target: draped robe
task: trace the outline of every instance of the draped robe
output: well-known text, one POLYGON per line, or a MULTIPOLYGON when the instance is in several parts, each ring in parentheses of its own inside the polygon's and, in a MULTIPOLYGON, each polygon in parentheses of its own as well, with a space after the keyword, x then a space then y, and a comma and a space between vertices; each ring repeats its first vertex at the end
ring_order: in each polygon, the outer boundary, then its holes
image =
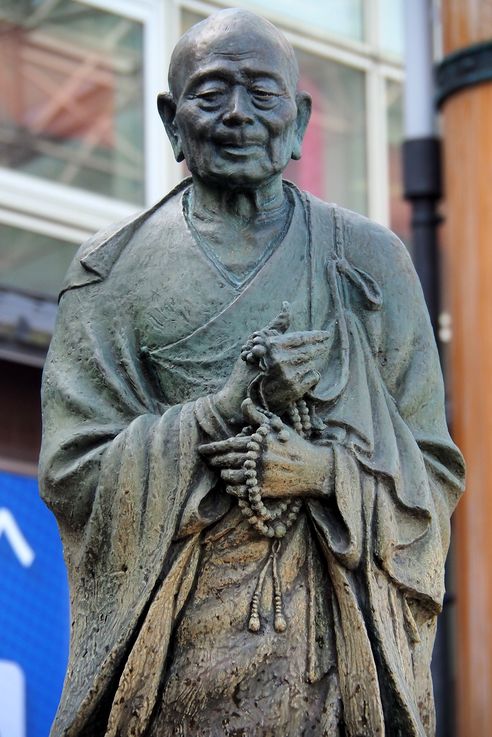
POLYGON ((183 200, 191 183, 187 180, 151 210, 83 244, 69 271, 43 379, 43 443, 40 465, 41 493, 56 515, 63 541, 70 582, 72 614, 70 663, 51 737, 144 735, 152 720, 170 662, 177 625, 185 616, 201 574, 202 549, 206 535, 230 513, 232 503, 196 449, 209 438, 227 437, 227 426, 211 412, 206 399, 223 385, 247 335, 271 322, 285 299, 291 303, 292 330, 323 329, 330 333, 330 350, 313 397, 320 426, 315 442, 330 447, 333 457, 333 495, 326 501, 310 499, 305 505, 302 520, 322 557, 323 569, 316 594, 327 598, 345 735, 423 737, 433 735, 433 702, 429 668, 436 622, 444 594, 444 562, 449 542, 449 519, 463 486, 463 460, 448 435, 438 357, 421 290, 406 250, 392 233, 365 218, 285 186, 295 205, 286 236, 239 288, 195 241, 183 214, 183 200))

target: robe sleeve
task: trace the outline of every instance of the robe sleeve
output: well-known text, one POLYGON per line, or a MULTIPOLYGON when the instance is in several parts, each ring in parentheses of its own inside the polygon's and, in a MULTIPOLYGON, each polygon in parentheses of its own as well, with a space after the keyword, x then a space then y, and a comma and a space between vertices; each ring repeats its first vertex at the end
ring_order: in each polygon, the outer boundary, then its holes
POLYGON ((386 288, 388 303, 383 313, 382 337, 378 357, 379 370, 387 393, 388 412, 394 428, 394 451, 390 464, 379 464, 387 474, 376 474, 379 492, 375 507, 375 555, 381 566, 397 583, 408 589, 410 596, 423 597, 434 611, 440 611, 444 594, 444 565, 450 541, 450 518, 463 491, 465 471, 463 457, 449 435, 446 418, 444 388, 439 356, 421 286, 406 248, 391 234, 390 241, 394 262, 391 282, 386 288))
MULTIPOLYGON (((73 618, 69 667, 56 725, 74 725, 72 734, 83 734, 81 724, 96 707, 121 664, 139 620, 156 586, 166 577, 176 555, 189 540, 173 542, 188 497, 203 498, 215 482, 212 472, 203 464, 196 449, 201 437, 192 402, 169 407, 161 405, 139 356, 136 332, 132 326, 131 315, 119 314, 106 280, 66 291, 61 300, 57 325, 43 375, 43 442, 40 461, 40 493, 56 515, 64 545, 70 583, 73 618)), ((55 728, 53 734, 66 733, 55 728)))
POLYGON ((444 563, 449 543, 449 518, 463 489, 464 466, 461 455, 449 436, 446 424, 443 385, 438 355, 421 288, 406 249, 388 230, 364 220, 364 239, 371 238, 371 249, 364 243, 355 225, 346 229, 346 236, 353 248, 353 259, 359 274, 367 273, 381 291, 381 305, 370 311, 350 280, 340 275, 345 301, 340 318, 346 327, 348 366, 346 385, 335 403, 319 410, 325 424, 324 442, 332 442, 334 450, 334 497, 330 505, 312 504, 313 514, 332 552, 347 569, 356 570, 364 554, 370 554, 385 573, 411 596, 425 600, 432 610, 440 610, 444 593, 444 563))
POLYGON ((420 285, 405 247, 388 231, 354 214, 343 213, 345 256, 333 254, 331 292, 340 296, 333 310, 340 339, 326 367, 321 381, 326 397, 334 385, 330 402, 318 401, 317 411, 325 426, 319 442, 333 446, 333 493, 328 502, 310 502, 310 509, 331 581, 338 670, 347 735, 384 734, 388 724, 396 724, 406 737, 429 737, 435 733, 430 666, 436 621, 444 595, 444 565, 449 543, 450 516, 463 489, 464 467, 462 456, 450 438, 446 424, 443 385, 438 355, 420 285))

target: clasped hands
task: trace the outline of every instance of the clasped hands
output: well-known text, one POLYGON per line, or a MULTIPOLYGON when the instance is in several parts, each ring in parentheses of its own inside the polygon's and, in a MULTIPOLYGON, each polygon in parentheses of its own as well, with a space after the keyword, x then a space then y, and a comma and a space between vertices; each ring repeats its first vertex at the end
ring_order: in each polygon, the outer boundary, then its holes
MULTIPOLYGON (((229 379, 215 397, 215 407, 229 423, 239 427, 246 425, 256 428, 262 423, 262 414, 250 401, 245 402, 249 385, 261 372, 262 378, 262 393, 269 409, 281 417, 293 403, 305 396, 319 381, 320 375, 317 368, 327 351, 330 335, 323 331, 280 332, 288 324, 283 311, 269 327, 252 335, 243 348, 242 355, 236 362, 229 379)), ((318 446, 304 438, 288 425, 276 420, 276 428, 271 428, 261 439, 261 451, 258 463, 258 474, 264 498, 284 498, 325 496, 330 486, 327 482, 331 474, 331 456, 327 448, 318 446)), ((248 473, 245 463, 251 448, 258 439, 254 430, 251 434, 234 436, 227 439, 202 445, 199 450, 209 465, 218 471, 226 485, 227 492, 240 497, 246 494, 248 473)))

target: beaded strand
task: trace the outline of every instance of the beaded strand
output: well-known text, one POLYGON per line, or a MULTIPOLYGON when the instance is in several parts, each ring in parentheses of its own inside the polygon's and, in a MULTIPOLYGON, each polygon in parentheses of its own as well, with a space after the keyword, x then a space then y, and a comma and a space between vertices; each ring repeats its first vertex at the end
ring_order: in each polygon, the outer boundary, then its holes
MULTIPOLYGON (((247 446, 246 458, 243 463, 243 468, 246 479, 247 495, 237 501, 243 515, 252 526, 261 534, 270 538, 283 538, 297 518, 302 505, 302 501, 288 499, 266 505, 263 500, 257 474, 257 463, 260 457, 260 452, 265 438, 271 429, 278 430, 278 437, 281 442, 287 442, 289 436, 280 419, 272 416, 272 419, 265 417, 265 422, 251 435, 251 439, 247 446)), ((243 428, 242 434, 246 434, 243 428)))
MULTIPOLYGON (((289 440, 290 432, 278 416, 264 408, 260 410, 263 420, 251 435, 252 428, 244 427, 240 435, 250 435, 246 456, 242 464, 245 480, 245 489, 238 493, 238 505, 244 518, 262 535, 273 540, 270 554, 260 573, 251 602, 248 627, 251 632, 258 633, 261 627, 259 606, 263 587, 268 568, 272 565, 272 571, 274 618, 274 630, 281 634, 288 628, 283 609, 282 589, 277 560, 282 540, 299 516, 302 505, 301 499, 287 499, 276 502, 264 502, 258 477, 257 468, 268 434, 275 430, 279 441, 283 443, 289 440)), ((305 400, 301 399, 290 405, 287 411, 290 424, 295 432, 304 438, 310 438, 312 429, 311 411, 305 400)), ((268 371, 265 359, 268 350, 264 344, 264 332, 254 333, 242 348, 241 357, 245 362, 257 364, 263 375, 268 371)), ((288 303, 284 303, 281 318, 285 321, 288 316, 288 303)), ((252 385, 259 382, 259 393, 262 398, 261 374, 252 385)), ((270 329, 273 334, 283 326, 272 325, 270 329)))

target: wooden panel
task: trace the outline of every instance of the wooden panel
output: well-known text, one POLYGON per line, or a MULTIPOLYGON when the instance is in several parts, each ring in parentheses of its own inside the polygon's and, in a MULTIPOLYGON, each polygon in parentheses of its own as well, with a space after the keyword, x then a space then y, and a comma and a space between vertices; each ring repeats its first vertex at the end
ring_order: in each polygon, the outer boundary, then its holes
MULTIPOLYGON (((453 314, 452 375, 453 421, 454 436, 464 453, 468 469, 467 492, 458 509, 454 530, 457 602, 458 737, 490 737, 492 720, 492 392, 492 139, 492 84, 486 83, 460 92, 445 102, 443 113, 446 207, 446 252, 447 270, 446 287, 453 314)), ((492 3, 475 0, 445 0, 443 18, 446 53, 479 41, 492 37, 492 3)))
POLYGON ((492 36, 492 2, 488 0, 444 0, 442 5, 443 25, 443 47, 446 54, 471 44, 489 40, 492 36))

